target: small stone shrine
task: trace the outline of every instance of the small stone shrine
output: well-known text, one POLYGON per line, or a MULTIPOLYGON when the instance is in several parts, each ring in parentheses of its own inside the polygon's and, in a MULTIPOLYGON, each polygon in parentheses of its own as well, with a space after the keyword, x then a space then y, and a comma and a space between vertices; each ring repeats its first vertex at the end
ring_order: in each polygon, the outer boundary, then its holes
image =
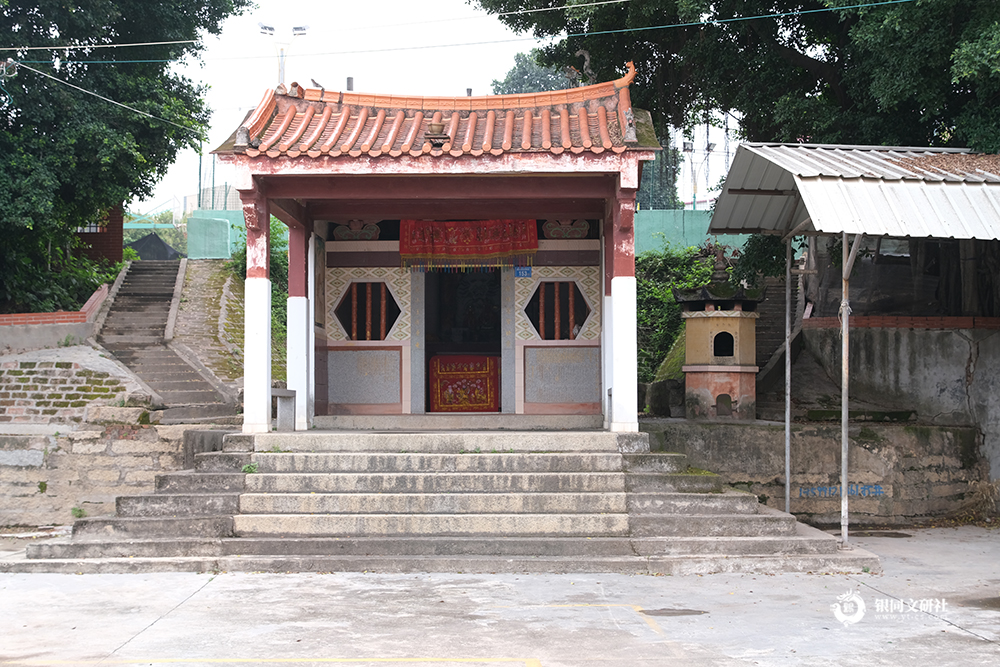
POLYGON ((756 411, 755 382, 758 369, 755 358, 755 320, 759 317, 755 306, 763 298, 762 290, 737 287, 730 283, 725 269, 726 264, 720 247, 717 255, 711 283, 698 289, 674 292, 675 299, 682 305, 686 336, 685 364, 682 369, 685 374, 685 395, 686 417, 690 419, 730 418, 744 420, 754 420, 756 411))

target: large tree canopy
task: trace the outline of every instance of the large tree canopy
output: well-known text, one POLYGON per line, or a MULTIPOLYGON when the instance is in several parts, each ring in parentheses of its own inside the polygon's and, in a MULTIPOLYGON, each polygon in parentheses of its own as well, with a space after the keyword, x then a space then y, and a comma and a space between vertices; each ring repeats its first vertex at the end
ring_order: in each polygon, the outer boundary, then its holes
MULTIPOLYGON (((501 14, 499 19, 518 31, 560 40, 542 50, 541 61, 548 65, 579 64, 578 50, 587 49, 599 81, 619 76, 626 61, 635 60, 638 73, 632 92, 633 102, 678 127, 701 121, 709 110, 736 114, 745 139, 760 141, 799 141, 890 145, 968 145, 987 152, 1000 151, 1000 2, 979 0, 910 0, 889 4, 876 0, 632 0, 622 3, 574 7, 558 11, 501 14)), ((588 4, 586 0, 475 0, 484 10, 494 13, 588 4)))
POLYGON ((14 310, 44 305, 67 306, 36 298, 34 288, 47 279, 38 269, 69 262, 65 249, 75 227, 98 221, 111 207, 149 195, 183 146, 196 146, 209 117, 199 85, 170 71, 172 62, 199 55, 203 33, 219 34, 224 19, 247 8, 252 0, 86 0, 70 3, 63 0, 0 0, 0 60, 11 59, 21 66, 7 67, 0 94, 0 235, 4 240, 0 254, 0 309, 14 310), (106 46, 170 41, 183 43, 111 48, 106 46), (78 89, 92 92, 143 112, 127 109, 78 89))

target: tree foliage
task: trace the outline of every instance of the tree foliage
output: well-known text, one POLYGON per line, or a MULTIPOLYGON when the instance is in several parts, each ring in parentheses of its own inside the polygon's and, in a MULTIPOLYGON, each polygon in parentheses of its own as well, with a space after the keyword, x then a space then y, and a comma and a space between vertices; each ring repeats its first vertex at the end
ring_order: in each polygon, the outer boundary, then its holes
POLYGON ((712 253, 703 247, 674 248, 667 244, 662 250, 643 253, 636 257, 638 363, 638 378, 640 382, 652 382, 657 370, 683 326, 680 307, 673 297, 673 289, 692 289, 707 284, 710 280, 712 269, 712 253))
POLYGON ((538 63, 539 51, 535 49, 527 54, 521 53, 515 54, 515 65, 508 72, 503 80, 492 80, 492 91, 494 95, 515 94, 524 94, 564 89, 572 86, 570 80, 556 68, 543 66, 538 63))
MULTIPOLYGON (((631 89, 633 103, 678 128, 702 120, 710 110, 736 114, 744 138, 756 141, 798 141, 887 145, 930 145, 971 146, 990 153, 1000 148, 1000 2, 976 0, 923 0, 857 8, 865 0, 633 0, 621 3, 498 16, 516 31, 560 40, 542 50, 540 61, 549 66, 574 64, 579 49, 588 49, 599 81, 621 76, 625 61, 635 60, 638 75, 631 89)), ((561 6, 563 0, 475 0, 485 10, 496 13, 561 6)))
MULTIPOLYGON (((248 7, 251 0, 90 0, 68 3, 58 0, 6 0, 0 3, 0 31, 4 36, 2 56, 17 61, 16 75, 1 81, 10 99, 0 91, 0 134, 0 234, 5 239, 0 254, 0 309, 13 310, 51 306, 53 301, 36 290, 51 280, 50 271, 59 272, 83 261, 74 258, 71 240, 77 227, 96 222, 111 208, 148 195, 182 148, 196 146, 209 117, 199 85, 170 71, 171 62, 199 55, 203 33, 219 34, 223 19, 248 7), (106 45, 195 40, 191 42, 101 49, 106 45), (113 104, 79 89, 128 105, 149 116, 113 104)), ((56 308, 72 305, 57 298, 56 308)))

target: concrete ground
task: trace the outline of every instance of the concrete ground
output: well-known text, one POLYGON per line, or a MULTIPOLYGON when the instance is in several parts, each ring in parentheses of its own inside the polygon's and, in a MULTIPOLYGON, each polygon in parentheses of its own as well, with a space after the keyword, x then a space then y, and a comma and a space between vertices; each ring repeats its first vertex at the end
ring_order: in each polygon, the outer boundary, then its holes
MULTIPOLYGON (((670 577, 606 575, 320 574, 190 574, 88 575, 0 574, 0 665, 316 665, 478 667, 501 665, 560 667, 580 665, 903 665, 996 665, 1000 661, 1000 530, 961 527, 909 530, 855 537, 855 543, 880 555, 885 572, 880 575, 718 575, 670 577)), ((0 548, 17 547, 8 539, 0 548)))

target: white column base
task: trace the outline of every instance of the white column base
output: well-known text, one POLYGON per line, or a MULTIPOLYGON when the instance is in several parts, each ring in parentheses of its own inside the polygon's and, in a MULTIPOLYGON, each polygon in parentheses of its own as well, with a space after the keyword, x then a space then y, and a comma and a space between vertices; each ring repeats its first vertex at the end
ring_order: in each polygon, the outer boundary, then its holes
POLYGON ((638 432, 637 351, 637 333, 636 278, 622 276, 612 278, 611 289, 610 317, 613 327, 613 344, 611 348, 612 363, 610 371, 612 393, 611 397, 609 430, 615 432, 638 432))
POLYGON ((308 400, 309 396, 308 377, 309 352, 308 348, 309 336, 309 300, 305 297, 287 297, 287 336, 286 349, 287 359, 286 364, 287 388, 296 392, 295 403, 295 431, 308 430, 308 400))
POLYGON ((266 278, 247 278, 245 284, 244 376, 244 409, 243 434, 266 433, 271 430, 271 281, 266 278))

